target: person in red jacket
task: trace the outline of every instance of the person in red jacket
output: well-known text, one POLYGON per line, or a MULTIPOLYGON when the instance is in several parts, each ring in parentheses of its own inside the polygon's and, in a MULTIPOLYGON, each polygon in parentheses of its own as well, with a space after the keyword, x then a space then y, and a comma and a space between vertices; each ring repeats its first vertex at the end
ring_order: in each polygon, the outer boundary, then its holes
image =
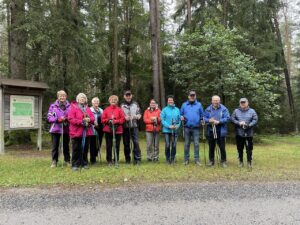
POLYGON ((158 107, 156 102, 153 98, 150 102, 149 108, 144 112, 144 117, 143 115, 145 126, 146 124, 146 130, 147 150, 147 157, 148 161, 158 162, 159 158, 159 132, 161 128, 161 124, 160 115, 161 111, 158 107))
POLYGON ((93 135, 92 124, 94 124, 94 116, 87 104, 87 98, 85 94, 79 93, 76 98, 76 102, 72 103, 68 116, 68 120, 70 124, 70 129, 69 133, 72 140, 72 170, 76 172, 81 165, 84 169, 88 169, 88 164, 87 155, 89 143, 89 137, 93 135))
POLYGON ((106 108, 103 112, 101 119, 101 122, 104 124, 103 131, 105 133, 106 145, 106 158, 109 166, 111 166, 114 161, 115 163, 115 159, 113 161, 112 158, 113 136, 113 128, 112 130, 113 124, 115 128, 116 144, 117 156, 113 155, 115 156, 113 157, 117 157, 117 161, 119 161, 119 153, 121 137, 123 132, 123 126, 122 126, 125 121, 125 116, 122 109, 118 107, 118 103, 119 99, 116 95, 111 95, 109 99, 110 106, 106 108))

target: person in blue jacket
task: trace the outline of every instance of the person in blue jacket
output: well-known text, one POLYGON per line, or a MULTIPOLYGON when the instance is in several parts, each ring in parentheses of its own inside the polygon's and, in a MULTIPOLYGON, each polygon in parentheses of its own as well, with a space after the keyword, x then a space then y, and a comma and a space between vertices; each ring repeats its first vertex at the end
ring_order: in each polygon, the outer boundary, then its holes
POLYGON ((191 137, 193 137, 194 149, 194 156, 195 164, 200 166, 201 165, 199 155, 199 142, 200 132, 199 128, 202 120, 203 118, 203 109, 201 103, 197 101, 196 96, 196 92, 194 91, 190 91, 189 93, 188 100, 182 104, 182 106, 180 110, 181 116, 181 120, 183 121, 184 131, 184 139, 185 143, 184 148, 184 164, 187 165, 189 164, 190 153, 190 149, 191 137))
POLYGON ((213 166, 215 162, 215 149, 217 143, 220 149, 221 161, 222 168, 223 167, 227 167, 226 162, 226 161, 225 138, 227 134, 227 122, 229 121, 230 117, 228 109, 223 105, 220 102, 220 97, 216 95, 212 97, 212 104, 206 108, 204 115, 204 119, 206 124, 208 124, 207 129, 207 133, 209 144, 209 161, 208 166, 213 166))
POLYGON ((176 147, 178 135, 178 131, 180 127, 181 122, 180 121, 180 112, 179 108, 176 107, 174 103, 174 97, 172 96, 168 96, 167 101, 168 105, 164 108, 163 109, 160 115, 161 116, 162 130, 163 135, 164 133, 165 143, 165 148, 166 162, 170 164, 174 164, 175 163, 176 151, 176 147))

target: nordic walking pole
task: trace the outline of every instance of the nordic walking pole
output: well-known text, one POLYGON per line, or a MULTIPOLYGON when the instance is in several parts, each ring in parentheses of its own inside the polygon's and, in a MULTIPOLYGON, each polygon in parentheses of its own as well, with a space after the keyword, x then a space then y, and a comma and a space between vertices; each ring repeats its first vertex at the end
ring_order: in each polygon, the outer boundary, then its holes
MULTIPOLYGON (((245 131, 244 134, 245 140, 246 150, 246 154, 248 151, 249 145, 247 137, 247 133, 245 131)), ((241 127, 245 130, 244 131, 247 129, 247 125, 243 125, 243 127, 241 127)), ((249 171, 252 171, 252 165, 249 169, 248 167, 249 171)))
POLYGON ((112 114, 112 123, 113 137, 114 152, 115 156, 115 166, 119 167, 118 166, 117 151, 116 146, 116 141, 115 126, 114 121, 114 117, 112 114))
POLYGON ((80 147, 82 147, 81 151, 82 149, 81 154, 81 158, 80 173, 82 168, 83 162, 83 157, 85 149, 86 136, 87 128, 85 125, 84 128, 82 139, 82 146, 80 147))
MULTIPOLYGON (((175 129, 172 129, 172 146, 171 144, 172 148, 171 151, 172 153, 172 149, 175 148, 175 129)), ((176 120, 172 119, 172 125, 174 128, 175 121, 176 120)), ((174 161, 175 164, 175 158, 173 159, 174 161)))
POLYGON ((185 137, 184 124, 184 120, 181 121, 182 125, 182 130, 183 140, 185 137))
POLYGON ((206 153, 205 148, 206 144, 205 131, 205 123, 203 120, 202 127, 202 137, 204 145, 204 157, 205 167, 207 165, 206 160, 206 153))
POLYGON ((218 167, 220 163, 219 158, 220 158, 219 155, 217 139, 218 138, 215 124, 212 125, 214 138, 215 144, 215 148, 216 158, 218 163, 218 167))
POLYGON ((157 125, 157 121, 155 120, 153 123, 153 141, 152 145, 153 153, 155 152, 156 138, 156 133, 157 135, 156 129, 157 125))
POLYGON ((64 122, 62 122, 61 125, 62 129, 61 138, 61 155, 62 169, 64 166, 63 151, 63 146, 64 142, 63 144, 64 138, 63 139, 64 133, 64 122))

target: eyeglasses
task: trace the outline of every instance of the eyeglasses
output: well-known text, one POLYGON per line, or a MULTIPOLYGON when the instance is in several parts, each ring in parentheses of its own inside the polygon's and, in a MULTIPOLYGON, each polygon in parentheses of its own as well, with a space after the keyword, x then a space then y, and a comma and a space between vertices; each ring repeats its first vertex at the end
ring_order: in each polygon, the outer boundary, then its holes
POLYGON ((195 97, 195 94, 190 94, 192 95, 188 95, 191 97, 195 97))

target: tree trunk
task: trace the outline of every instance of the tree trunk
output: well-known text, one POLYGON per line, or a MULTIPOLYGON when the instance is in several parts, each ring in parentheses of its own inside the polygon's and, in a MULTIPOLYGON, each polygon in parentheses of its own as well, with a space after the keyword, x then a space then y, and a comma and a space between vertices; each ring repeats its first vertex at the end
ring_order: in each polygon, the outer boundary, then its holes
POLYGON ((161 103, 160 94, 160 88, 159 69, 159 60, 158 53, 159 55, 158 49, 157 24, 157 19, 156 0, 151 0, 149 1, 150 13, 150 17, 151 37, 151 45, 152 65, 152 69, 153 89, 153 97, 158 103, 159 104, 161 103))
POLYGON ((297 122, 294 102, 292 90, 291 85, 290 72, 285 58, 284 47, 282 42, 281 33, 279 27, 278 19, 276 14, 274 14, 273 18, 274 22, 274 26, 277 38, 278 44, 281 49, 281 56, 283 71, 284 73, 287 90, 287 93, 290 111, 293 119, 295 132, 298 132, 298 126, 297 122))
POLYGON ((166 104, 165 94, 164 81, 163 72, 162 53, 161 49, 162 47, 160 33, 161 33, 160 16, 160 7, 159 0, 156 0, 156 25, 157 43, 157 49, 158 65, 159 77, 160 103, 161 107, 164 107, 166 104))
POLYGON ((112 58, 113 66, 113 89, 114 91, 118 91, 119 85, 118 66, 118 25, 117 10, 118 0, 113 0, 113 10, 112 14, 113 26, 112 25, 113 33, 113 55, 112 53, 113 60, 112 58))
POLYGON ((10 47, 9 51, 10 59, 10 69, 12 78, 21 79, 26 79, 26 44, 27 40, 26 36, 27 36, 26 32, 20 28, 23 24, 25 20, 25 5, 24 0, 11 0, 10 3, 11 21, 10 19, 11 28, 10 26, 11 31, 10 36, 10 47))
POLYGON ((7 37, 8 43, 7 41, 8 47, 8 77, 12 76, 11 75, 11 16, 9 3, 7 3, 7 31, 8 39, 7 37))
POLYGON ((125 23, 125 74, 126 78, 125 89, 129 90, 130 88, 131 90, 131 70, 130 53, 131 49, 130 48, 130 41, 131 35, 130 24, 129 5, 129 1, 127 0, 125 2, 124 0, 125 8, 125 17, 124 15, 125 23))
POLYGON ((187 0, 187 20, 188 28, 191 28, 191 19, 192 15, 191 6, 191 1, 193 0, 187 0))

